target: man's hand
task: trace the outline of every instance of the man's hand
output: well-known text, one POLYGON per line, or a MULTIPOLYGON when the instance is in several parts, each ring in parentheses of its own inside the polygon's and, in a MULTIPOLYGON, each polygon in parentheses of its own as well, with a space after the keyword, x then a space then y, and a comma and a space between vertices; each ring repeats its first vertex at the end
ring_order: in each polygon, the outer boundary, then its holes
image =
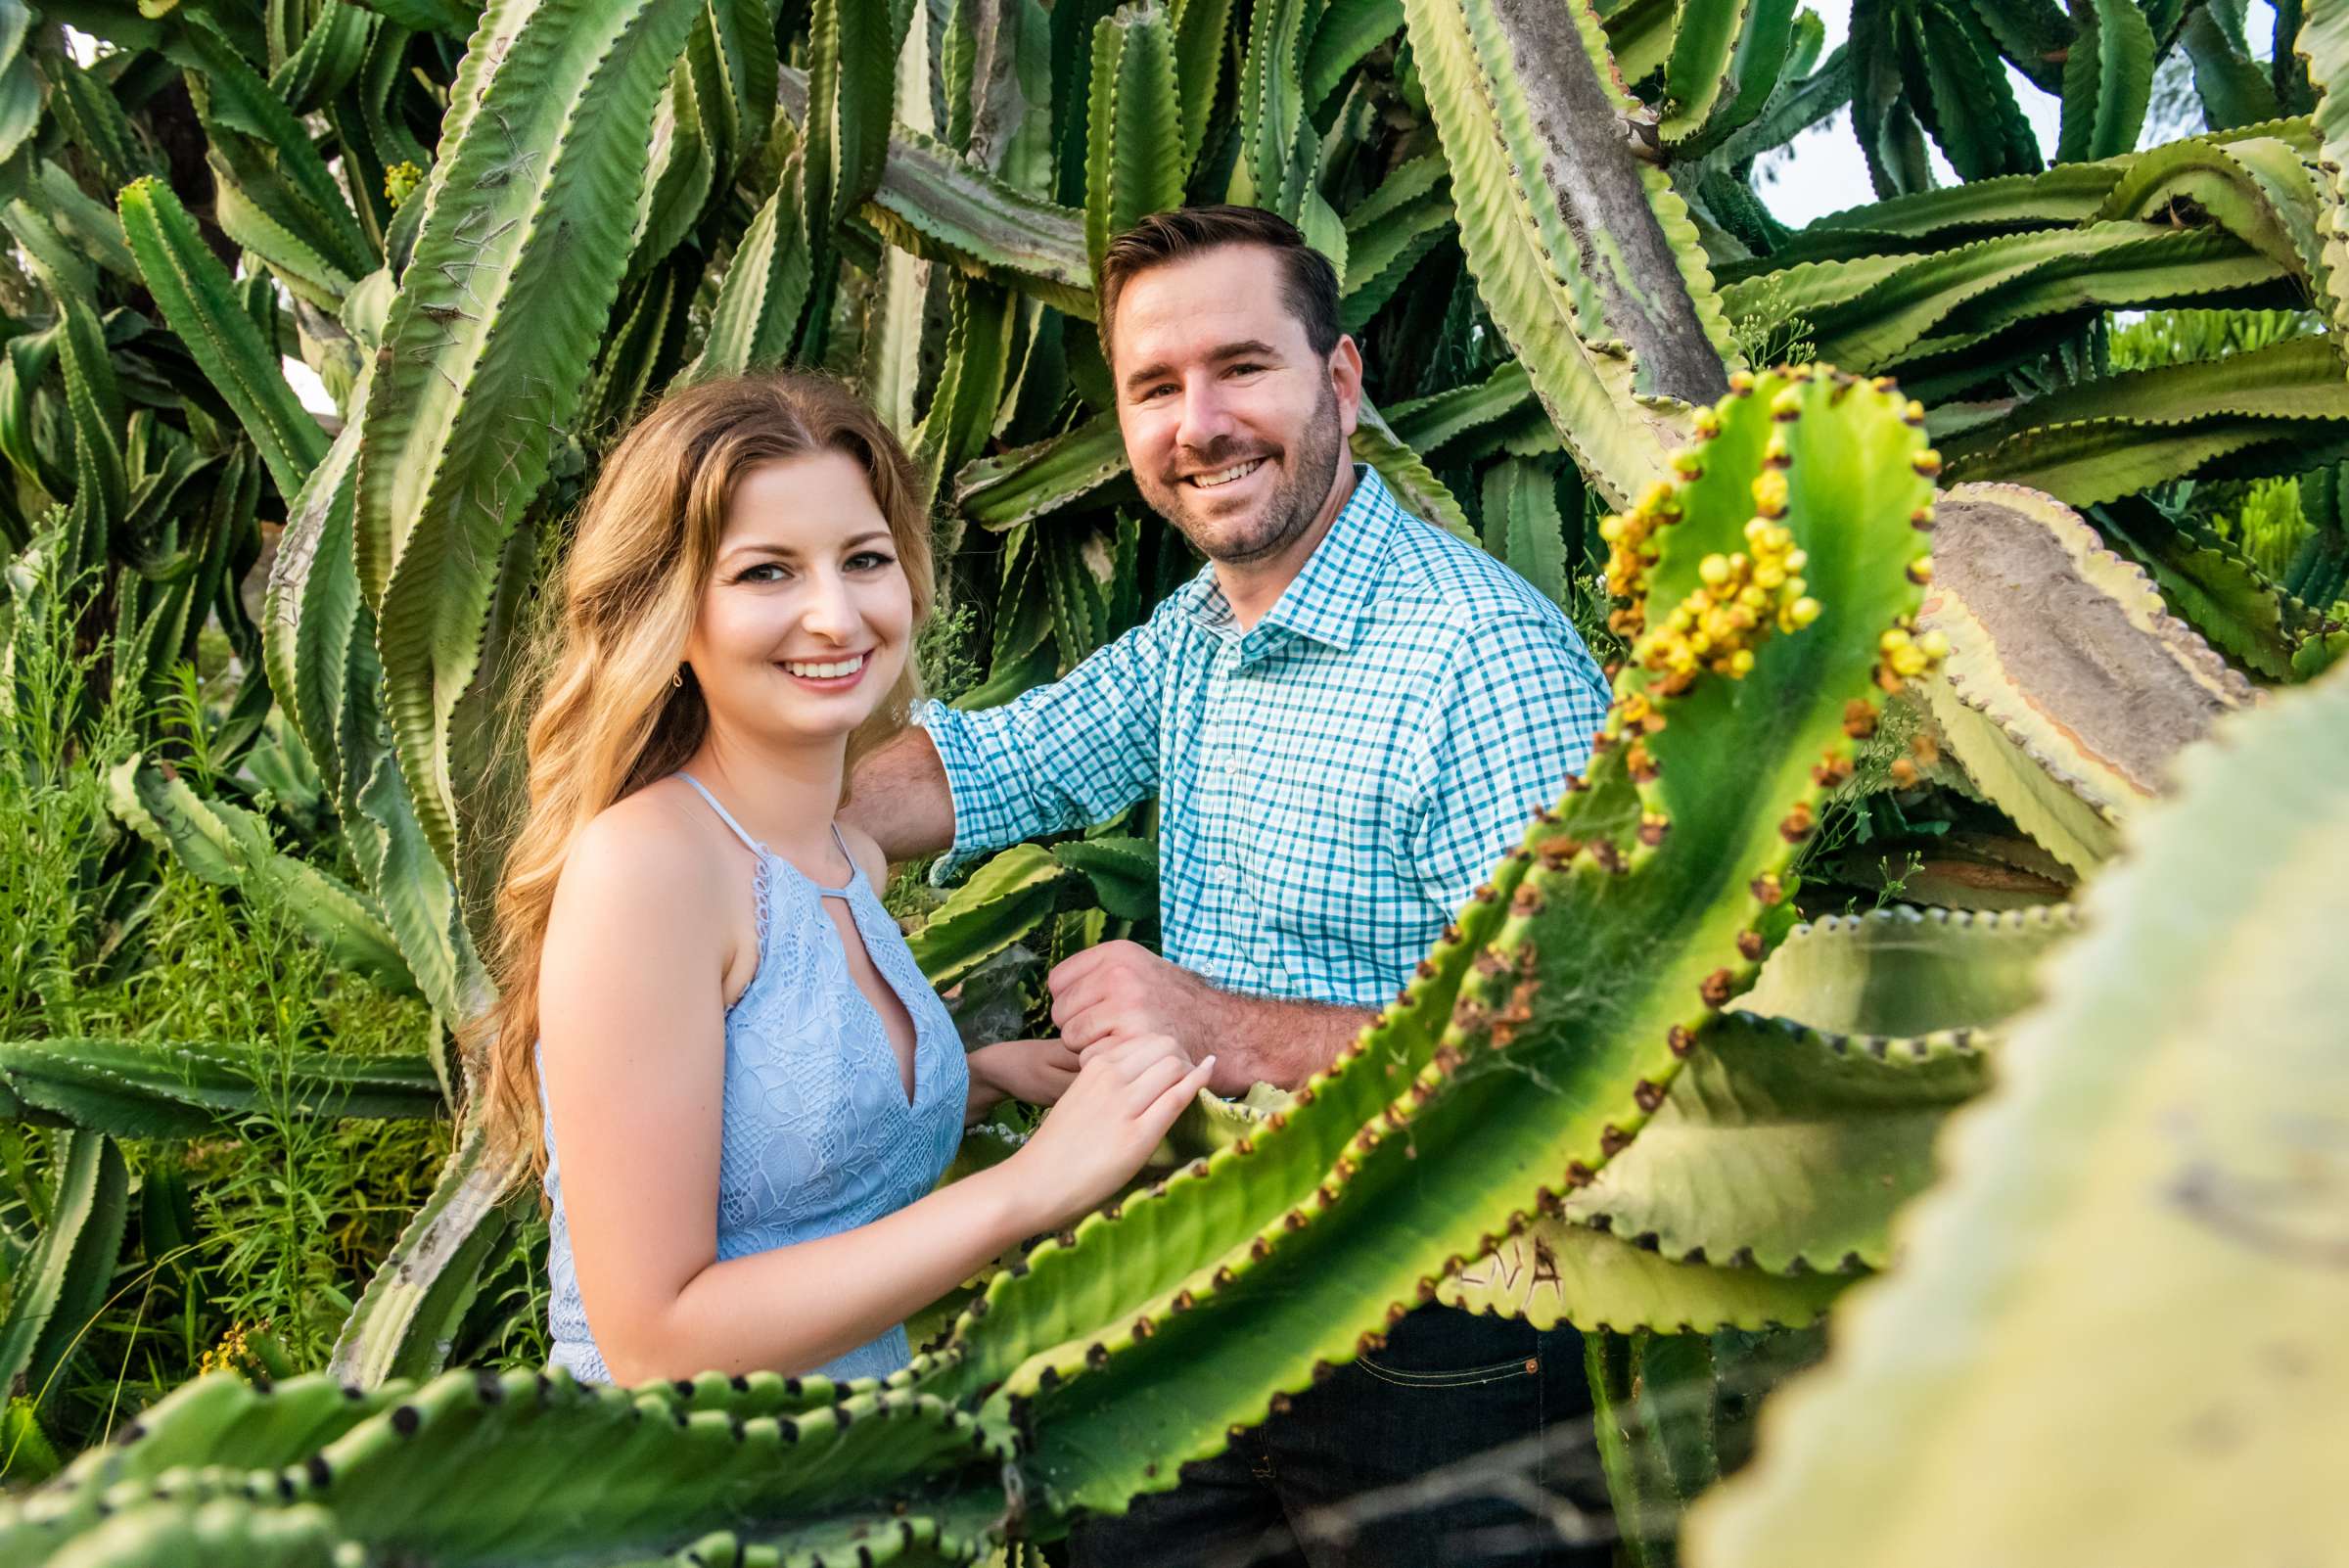
POLYGON ((967 1059, 970 1083, 965 1121, 968 1126, 1004 1097, 1038 1106, 1053 1105, 1072 1084, 1082 1065, 1077 1049, 1062 1039, 1014 1039, 984 1046, 970 1052, 967 1059))
POLYGON ((1112 942, 1082 951, 1052 969, 1045 981, 1053 998, 1052 1016, 1064 1041, 1088 1059, 1095 1049, 1152 1036, 1170 1038, 1194 1062, 1218 1058, 1208 1087, 1220 1096, 1236 1097, 1260 1081, 1293 1089, 1325 1067, 1375 1014, 1373 1010, 1280 998, 1253 997, 1226 991, 1130 942, 1112 942))
POLYGON ((1226 996, 1199 977, 1130 942, 1114 941, 1082 950, 1051 969, 1046 982, 1052 997, 1051 1015, 1065 1042, 1081 1052, 1095 1044, 1153 1035, 1171 1037, 1195 1062, 1220 1048, 1214 1037, 1226 996))

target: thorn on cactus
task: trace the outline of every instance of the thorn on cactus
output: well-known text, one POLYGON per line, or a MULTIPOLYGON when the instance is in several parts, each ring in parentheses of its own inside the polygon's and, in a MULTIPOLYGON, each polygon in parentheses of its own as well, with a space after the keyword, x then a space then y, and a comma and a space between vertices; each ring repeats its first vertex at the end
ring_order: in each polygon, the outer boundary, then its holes
POLYGON ((1529 918, 1540 913, 1545 905, 1545 900, 1538 888, 1530 882, 1520 885, 1511 901, 1511 914, 1521 918, 1529 918))
POLYGON ((1874 706, 1862 698, 1853 698, 1847 702, 1844 714, 1843 726, 1845 735, 1854 739, 1865 739, 1873 735, 1877 726, 1877 714, 1874 706))
POLYGON ((1643 812, 1637 833, 1641 842, 1651 848, 1662 846, 1670 826, 1670 819, 1663 812, 1643 812))
POLYGON ((1724 1008, 1734 993, 1734 978, 1727 968, 1720 968, 1710 973, 1700 984, 1700 997, 1707 1008, 1716 1011, 1724 1008))
POLYGON ((1761 932, 1750 930, 1740 931, 1736 939, 1736 945, 1741 955, 1749 961, 1758 962, 1764 955, 1765 942, 1761 932))
POLYGON ((1808 837, 1816 825, 1813 811, 1808 802, 1797 801, 1780 823, 1778 830, 1782 838, 1790 844, 1799 844, 1808 837))
POLYGON ((1910 520, 1911 527, 1920 531, 1929 531, 1934 526, 1936 521, 1934 509, 1930 504, 1916 508, 1911 512, 1910 520))
POLYGON ((1783 897, 1783 885, 1774 873, 1765 873, 1750 883, 1749 890, 1757 900, 1767 905, 1775 905, 1783 897))
POLYGON ((1635 1091, 1635 1100, 1641 1111, 1652 1114, 1661 1104, 1666 1090, 1651 1081, 1642 1079, 1637 1082, 1635 1091))
POLYGON ((1566 1182, 1570 1187, 1579 1188, 1586 1187, 1591 1184, 1595 1178, 1594 1173, 1586 1165, 1579 1161, 1569 1163, 1565 1176, 1566 1182))

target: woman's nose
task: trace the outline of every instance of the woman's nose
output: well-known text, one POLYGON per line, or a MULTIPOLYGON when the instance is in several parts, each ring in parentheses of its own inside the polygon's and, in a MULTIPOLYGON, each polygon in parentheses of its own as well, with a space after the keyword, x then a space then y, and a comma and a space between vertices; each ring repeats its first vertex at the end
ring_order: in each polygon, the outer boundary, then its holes
POLYGON ((860 626, 861 619, 845 578, 837 573, 820 571, 809 575, 807 595, 803 604, 803 623, 810 632, 838 640, 849 640, 860 626))

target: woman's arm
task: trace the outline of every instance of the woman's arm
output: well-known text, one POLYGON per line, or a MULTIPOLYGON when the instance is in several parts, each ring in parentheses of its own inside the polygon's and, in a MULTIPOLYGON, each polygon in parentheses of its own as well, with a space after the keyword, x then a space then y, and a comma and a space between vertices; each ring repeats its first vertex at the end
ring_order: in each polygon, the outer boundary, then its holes
POLYGON ((661 800, 639 795, 593 823, 567 864, 551 915, 541 972, 543 1060, 576 1264, 589 1322, 606 1363, 621 1382, 756 1369, 801 1372, 870 1340, 966 1278, 1007 1247, 1094 1205, 1135 1171, 1205 1079, 1169 1040, 1150 1040, 1085 1071, 1039 1132, 1013 1158, 861 1228, 722 1263, 714 1260, 723 1074, 723 975, 750 895, 747 869, 730 853, 711 845, 661 800))

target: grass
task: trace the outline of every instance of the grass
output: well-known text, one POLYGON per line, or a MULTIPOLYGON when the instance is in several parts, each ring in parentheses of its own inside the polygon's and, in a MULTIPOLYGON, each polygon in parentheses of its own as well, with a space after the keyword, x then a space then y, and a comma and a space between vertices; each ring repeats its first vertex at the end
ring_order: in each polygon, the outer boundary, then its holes
MULTIPOLYGON (((53 1380, 10 1403, 0 1483, 34 1480, 55 1458, 97 1441, 165 1390, 218 1365, 281 1374, 324 1365, 344 1316, 429 1191, 449 1145, 447 1122, 323 1121, 300 1114, 288 1093, 292 1070, 303 1052, 416 1053, 437 1045, 440 1028, 427 1008, 336 968, 266 893, 207 886, 117 825, 108 807, 108 772, 142 748, 190 759, 179 775, 200 792, 231 792, 239 782, 195 761, 234 688, 233 671, 175 669, 154 709, 110 688, 110 644, 81 636, 74 593, 17 588, 0 628, 9 655, 0 706, 0 905, 13 913, 0 946, 0 1038, 97 1037, 244 1042, 257 1047, 257 1105, 197 1140, 125 1140, 130 1215, 105 1301, 53 1380)), ((526 1222, 485 1278, 455 1351, 458 1360, 510 1364, 543 1360, 544 1225, 526 1222)), ((0 1123, 0 1303, 46 1220, 53 1188, 50 1130, 0 1123)))

